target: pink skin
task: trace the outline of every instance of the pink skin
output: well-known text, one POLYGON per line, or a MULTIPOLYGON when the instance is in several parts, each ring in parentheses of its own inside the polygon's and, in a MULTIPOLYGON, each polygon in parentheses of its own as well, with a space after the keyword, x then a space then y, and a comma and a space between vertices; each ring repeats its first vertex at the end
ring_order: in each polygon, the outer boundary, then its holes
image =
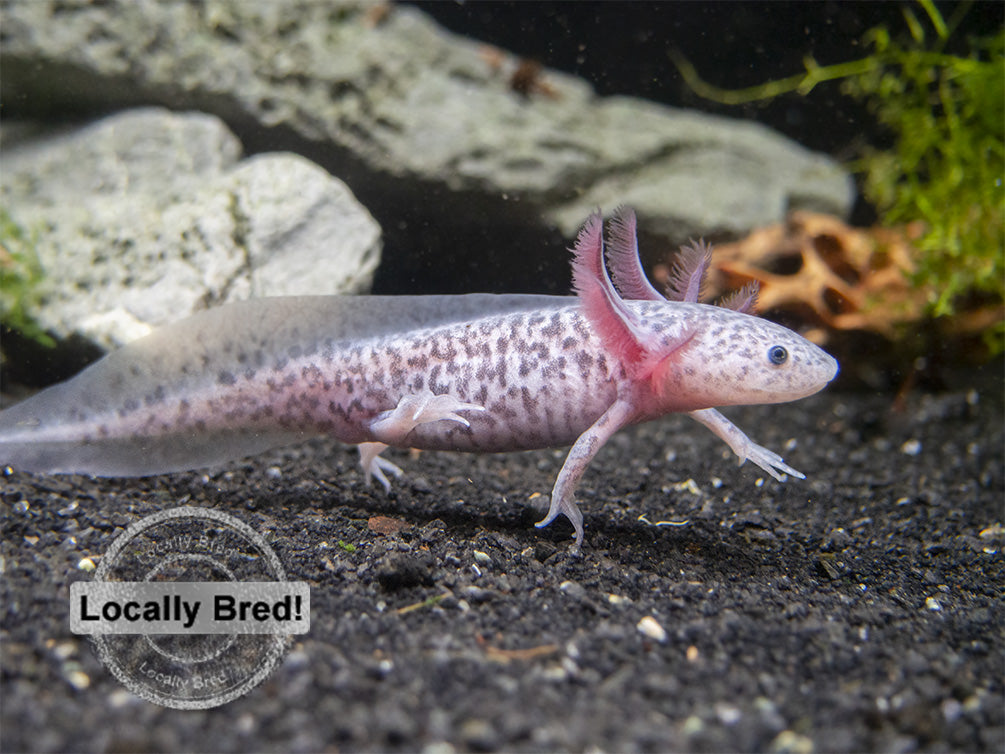
POLYGON ((801 474, 752 441, 712 407, 721 405, 784 402, 818 392, 838 371, 835 360, 791 331, 747 314, 757 293, 749 288, 730 299, 731 309, 696 303, 711 253, 703 244, 686 249, 665 299, 648 283, 638 261, 634 213, 620 209, 610 226, 609 263, 625 299, 610 281, 604 259, 603 226, 599 213, 588 220, 574 246, 573 275, 577 298, 537 296, 315 297, 259 300, 221 307, 155 332, 104 358, 68 382, 52 387, 0 414, 0 462, 28 472, 147 475, 211 465, 323 433, 359 446, 364 475, 390 487, 385 472, 400 476, 402 470, 379 455, 387 446, 490 452, 573 445, 552 491, 550 509, 540 527, 565 514, 576 528, 575 549, 583 540, 582 516, 573 498, 577 483, 598 450, 620 427, 684 411, 721 437, 743 461, 749 459, 776 478, 801 474))

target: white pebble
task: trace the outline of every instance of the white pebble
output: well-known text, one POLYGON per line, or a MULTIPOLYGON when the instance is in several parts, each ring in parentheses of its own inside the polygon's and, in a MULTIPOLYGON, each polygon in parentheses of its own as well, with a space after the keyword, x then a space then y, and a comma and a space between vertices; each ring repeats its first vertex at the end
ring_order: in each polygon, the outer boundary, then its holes
POLYGON ((636 627, 639 632, 648 637, 660 643, 664 643, 667 639, 667 632, 657 620, 651 616, 645 616, 638 622, 636 627))

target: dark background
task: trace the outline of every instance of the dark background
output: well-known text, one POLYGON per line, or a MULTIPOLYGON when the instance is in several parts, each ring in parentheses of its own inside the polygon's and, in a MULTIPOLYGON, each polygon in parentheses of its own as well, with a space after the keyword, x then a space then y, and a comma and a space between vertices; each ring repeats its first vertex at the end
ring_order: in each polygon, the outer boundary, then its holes
MULTIPOLYGON (((732 90, 802 73, 806 56, 812 56, 821 66, 850 61, 869 54, 862 41, 867 30, 885 25, 895 38, 909 36, 904 11, 911 10, 934 40, 934 32, 921 6, 915 3, 846 2, 782 2, 760 3, 714 2, 420 2, 412 3, 454 32, 483 41, 590 81, 599 95, 631 95, 674 106, 762 122, 810 148, 849 161, 861 144, 884 145, 889 139, 862 103, 840 93, 840 81, 822 83, 806 96, 794 93, 764 102, 729 107, 698 97, 684 82, 670 58, 671 50, 679 51, 708 83, 732 90)), ((963 19, 950 38, 946 51, 966 55, 971 37, 993 34, 1005 21, 1005 4, 996 2, 935 4, 947 22, 960 13, 963 19)), ((852 218, 854 223, 872 223, 874 214, 860 201, 852 218)))

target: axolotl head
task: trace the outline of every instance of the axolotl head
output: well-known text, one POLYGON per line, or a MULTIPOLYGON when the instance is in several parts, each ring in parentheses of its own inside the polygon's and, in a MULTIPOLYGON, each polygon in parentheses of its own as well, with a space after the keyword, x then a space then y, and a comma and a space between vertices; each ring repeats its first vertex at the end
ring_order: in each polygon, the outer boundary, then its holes
POLYGON ((798 334, 782 326, 755 316, 711 305, 675 303, 670 305, 685 309, 681 324, 686 340, 663 360, 654 372, 655 386, 667 400, 674 402, 674 395, 684 399, 680 409, 732 405, 781 403, 812 395, 827 385, 838 373, 838 363, 834 358, 798 334))

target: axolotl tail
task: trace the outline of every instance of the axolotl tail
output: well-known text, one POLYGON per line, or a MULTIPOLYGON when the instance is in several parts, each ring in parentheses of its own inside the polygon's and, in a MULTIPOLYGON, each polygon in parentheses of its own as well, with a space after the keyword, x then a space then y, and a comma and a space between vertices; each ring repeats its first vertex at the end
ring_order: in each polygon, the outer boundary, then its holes
POLYGON ((278 363, 330 348, 335 350, 391 333, 469 320, 476 316, 520 310, 554 302, 554 297, 475 295, 460 296, 341 297, 337 296, 264 298, 222 306, 162 328, 110 354, 66 382, 51 387, 0 413, 0 465, 24 471, 51 473, 79 473, 108 476, 141 476, 214 466, 318 435, 315 427, 282 427, 268 415, 255 422, 239 411, 227 411, 242 401, 242 396, 227 395, 228 382, 256 370, 266 371, 278 363))
POLYGON ((0 464, 22 471, 50 473, 80 473, 99 476, 143 476, 212 466, 292 443, 303 438, 298 433, 264 432, 237 428, 199 433, 179 431, 137 436, 102 436, 94 431, 106 414, 80 411, 78 420, 62 424, 57 417, 67 417, 66 406, 83 405, 78 399, 87 396, 91 374, 82 373, 75 380, 49 388, 36 396, 0 413, 0 464))

